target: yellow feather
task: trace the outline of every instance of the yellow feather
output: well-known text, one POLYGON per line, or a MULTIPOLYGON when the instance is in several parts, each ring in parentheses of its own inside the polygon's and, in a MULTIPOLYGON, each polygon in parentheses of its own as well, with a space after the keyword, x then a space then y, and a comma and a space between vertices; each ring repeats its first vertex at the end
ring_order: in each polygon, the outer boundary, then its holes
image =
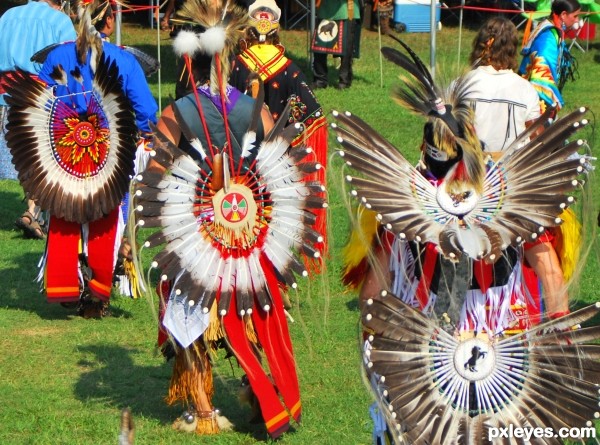
POLYGON ((556 250, 560 260, 564 278, 566 282, 571 278, 577 266, 577 262, 580 254, 582 236, 581 232, 582 228, 581 224, 578 220, 576 215, 572 209, 566 208, 559 217, 564 221, 555 234, 556 238, 556 250))
POLYGON ((366 258, 371 248, 373 240, 377 232, 379 225, 376 219, 376 214, 373 210, 359 209, 358 219, 351 233, 349 240, 342 253, 344 262, 344 275, 348 274, 366 258))

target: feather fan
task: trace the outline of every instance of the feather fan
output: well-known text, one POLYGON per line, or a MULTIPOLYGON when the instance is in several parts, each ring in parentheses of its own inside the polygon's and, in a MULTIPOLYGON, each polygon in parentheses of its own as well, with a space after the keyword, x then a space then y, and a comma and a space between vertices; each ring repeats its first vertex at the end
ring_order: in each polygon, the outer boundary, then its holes
MULTIPOLYGON (((93 83, 93 88, 85 115, 79 115, 68 104, 53 96, 52 91, 26 73, 18 72, 7 84, 8 100, 11 106, 9 112, 6 138, 22 185, 28 195, 55 216, 80 223, 84 223, 98 219, 117 207, 128 188, 130 177, 133 173, 137 130, 133 111, 129 102, 122 92, 117 65, 101 56, 93 83)), ((61 76, 71 75, 63 70, 57 69, 61 76)))
POLYGON ((587 122, 583 117, 587 109, 581 108, 551 124, 546 133, 534 138, 520 149, 510 150, 495 164, 489 168, 479 187, 463 184, 461 189, 451 188, 444 182, 440 187, 435 187, 401 155, 398 150, 357 117, 349 113, 332 112, 335 122, 332 127, 342 148, 339 153, 350 168, 360 173, 364 178, 348 174, 346 178, 353 188, 352 193, 365 208, 373 210, 382 224, 404 240, 436 243, 448 259, 456 259, 459 252, 467 252, 472 259, 482 258, 492 263, 500 258, 499 251, 509 246, 536 239, 546 228, 560 225, 560 213, 575 200, 568 195, 580 186, 579 177, 587 173, 587 166, 593 159, 577 153, 586 142, 577 140, 565 145, 564 139, 584 127, 587 122))
MULTIPOLYGON (((363 323, 370 335, 365 352, 365 369, 373 383, 373 389, 389 429, 397 443, 452 445, 456 444, 475 445, 489 442, 490 429, 511 426, 515 428, 552 428, 555 432, 562 428, 588 428, 599 415, 598 366, 599 348, 591 343, 600 339, 598 327, 571 329, 600 313, 600 302, 514 336, 491 338, 485 334, 461 340, 447 333, 437 323, 388 292, 383 292, 366 303, 362 316, 363 323)), ((535 440, 539 444, 560 444, 559 438, 544 436, 535 440)))
MULTIPOLYGON (((296 286, 295 275, 308 276, 298 256, 299 251, 316 258, 321 255, 315 245, 322 242, 322 235, 314 230, 315 218, 310 209, 325 207, 326 203, 322 197, 323 186, 315 181, 306 182, 306 178, 316 167, 306 160, 310 150, 302 146, 290 150, 290 144, 302 128, 286 125, 282 117, 257 150, 247 149, 235 159, 216 162, 223 154, 204 154, 205 160, 200 165, 174 145, 156 129, 153 158, 167 170, 161 175, 146 170, 140 177, 141 186, 136 193, 136 209, 143 226, 162 228, 147 240, 147 246, 164 245, 154 260, 154 267, 160 268, 164 280, 173 281, 173 308, 185 303, 207 314, 218 297, 218 313, 223 317, 235 305, 242 315, 253 311, 257 302, 261 311, 270 311, 272 303, 263 264, 266 259, 288 286, 296 286)), ((178 326, 174 323, 169 326, 172 335, 185 347, 202 333, 196 330, 194 336, 186 326, 197 322, 197 318, 189 318, 178 326)), ((190 140, 197 137, 185 126, 183 135, 190 140)), ((248 131, 255 133, 257 116, 252 122, 248 131)), ((258 103, 255 109, 256 116, 262 105, 258 103)))

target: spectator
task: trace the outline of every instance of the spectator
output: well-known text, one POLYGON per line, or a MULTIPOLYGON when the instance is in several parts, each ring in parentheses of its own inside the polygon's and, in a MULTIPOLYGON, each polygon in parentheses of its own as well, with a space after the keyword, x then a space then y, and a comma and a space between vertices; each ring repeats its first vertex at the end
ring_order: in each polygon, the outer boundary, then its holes
MULTIPOLYGON (((0 179, 17 179, 17 173, 12 164, 12 157, 4 140, 4 121, 7 107, 3 85, 7 78, 11 76, 14 71, 21 70, 36 76, 41 68, 40 64, 32 62, 30 58, 37 52, 52 44, 76 39, 76 33, 73 25, 68 16, 61 12, 61 0, 36 0, 25 5, 11 8, 0 17, 0 179)), ((17 227, 23 230, 25 237, 43 239, 45 234, 42 228, 43 223, 40 209, 33 200, 27 199, 27 209, 20 218, 16 220, 17 227)))
MULTIPOLYGON (((473 102, 475 113, 475 126, 478 136, 484 144, 484 150, 497 160, 515 139, 540 116, 540 104, 538 96, 532 84, 511 71, 517 66, 517 31, 515 26, 508 18, 498 17, 489 20, 480 28, 474 40, 470 60, 474 68, 469 78, 469 97, 473 102)), ((548 229, 536 242, 525 243, 524 254, 528 264, 533 270, 542 284, 547 313, 553 318, 568 313, 568 297, 560 261, 552 243, 557 229, 548 229)), ((526 281, 533 296, 538 294, 537 280, 526 281)))
POLYGON ((496 157, 511 144, 513 140, 541 115, 538 94, 531 84, 513 71, 517 66, 517 29, 511 21, 500 16, 489 20, 481 27, 473 42, 473 49, 470 56, 470 62, 474 68, 469 79, 469 97, 473 102, 477 135, 484 144, 484 150, 496 157))
POLYGON ((573 79, 576 71, 576 62, 565 42, 565 34, 568 30, 578 26, 581 7, 577 0, 555 0, 552 4, 551 16, 539 23, 525 44, 522 51, 523 59, 519 68, 519 74, 529 80, 537 91, 542 104, 542 112, 548 106, 555 106, 557 111, 565 105, 561 92, 565 82, 569 79, 573 79))
MULTIPOLYGON (((170 36, 174 39, 181 30, 194 30, 195 25, 191 24, 184 19, 177 25, 177 20, 178 14, 185 2, 184 0, 169 0, 165 13, 161 22, 161 29, 170 31, 170 36), (175 24, 171 24, 171 19, 174 18, 175 24)), ((176 75, 175 98, 178 99, 184 97, 192 90, 191 85, 190 78, 185 65, 182 59, 179 59, 176 70, 176 75)), ((247 1, 243 0, 237 0, 233 3, 245 9, 248 9, 247 1)))
POLYGON ((351 86, 353 78, 352 63, 354 58, 358 58, 359 52, 360 34, 361 6, 359 0, 320 0, 318 4, 316 13, 320 21, 315 31, 312 42, 313 60, 313 74, 314 78, 313 89, 326 88, 329 83, 328 76, 327 55, 331 54, 335 57, 341 57, 341 64, 339 70, 339 78, 338 89, 345 89, 351 86))

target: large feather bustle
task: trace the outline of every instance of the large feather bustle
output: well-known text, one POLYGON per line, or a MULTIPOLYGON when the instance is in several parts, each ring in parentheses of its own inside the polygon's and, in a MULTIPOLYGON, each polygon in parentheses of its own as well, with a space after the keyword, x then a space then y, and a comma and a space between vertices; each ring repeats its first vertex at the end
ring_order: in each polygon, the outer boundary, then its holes
MULTIPOLYGON (((219 55, 213 58, 211 69, 211 90, 212 94, 218 94, 220 85, 226 86, 230 71, 230 59, 247 26, 249 17, 246 10, 232 1, 226 0, 187 0, 178 12, 178 16, 204 28, 203 33, 187 32, 195 35, 196 43, 189 41, 185 44, 185 48, 192 48, 209 56, 219 55), (217 77, 220 72, 221 78, 217 77), (219 69, 216 68, 219 63, 219 69)), ((181 52, 185 53, 183 44, 179 46, 181 52)), ((186 38, 192 38, 188 34, 186 38)))
MULTIPOLYGON (((162 228, 147 240, 147 246, 165 245, 154 260, 154 267, 161 269, 162 279, 173 281, 171 300, 183 301, 189 314, 195 311, 207 314, 217 299, 219 315, 226 315, 234 303, 241 314, 253 312, 257 303, 260 310, 269 311, 273 304, 264 270, 264 262, 268 261, 288 286, 296 287, 295 275, 308 276, 304 266, 297 256, 300 252, 317 258, 321 254, 315 246, 322 242, 322 236, 313 229, 315 218, 310 209, 325 206, 321 186, 305 182, 305 177, 314 171, 315 165, 304 160, 311 151, 302 146, 289 150, 290 143, 298 135, 299 127, 282 125, 279 121, 258 149, 255 160, 249 168, 247 158, 234 159, 232 163, 224 159, 222 163, 215 162, 221 153, 210 154, 210 162, 203 162, 200 166, 156 130, 153 159, 166 169, 164 175, 146 171, 139 178, 143 186, 137 191, 136 208, 143 226, 162 228), (241 185, 252 191, 257 210, 253 220, 249 222, 252 231, 240 232, 220 228, 215 217, 219 191, 215 183, 215 168, 224 169, 222 189, 230 191, 241 185)), ((171 334, 184 346, 196 339, 175 330, 171 334)))
POLYGON ((397 149, 379 135, 363 121, 350 113, 333 112, 334 122, 332 127, 343 150, 339 151, 349 167, 362 175, 346 175, 353 188, 352 193, 365 208, 375 211, 380 222, 403 240, 435 243, 447 258, 456 260, 461 251, 475 259, 483 258, 490 263, 499 259, 498 251, 523 242, 535 240, 546 228, 561 224, 559 214, 575 200, 568 195, 581 185, 577 178, 586 174, 591 157, 577 154, 584 144, 583 140, 565 144, 564 139, 584 127, 587 121, 584 117, 586 110, 582 108, 552 123, 545 133, 532 139, 527 145, 507 152, 498 163, 490 167, 480 185, 482 192, 465 188, 465 206, 444 184, 436 188, 402 156, 397 149))
MULTIPOLYGON (((76 174, 63 164, 56 148, 55 132, 57 125, 62 127, 67 119, 79 120, 80 115, 72 115, 72 108, 53 96, 51 89, 46 89, 43 84, 24 73, 18 73, 8 82, 7 90, 10 94, 9 102, 11 106, 9 112, 6 138, 22 185, 30 197, 38 202, 41 207, 48 210, 55 216, 71 221, 82 223, 93 221, 107 214, 117 206, 128 189, 129 181, 133 171, 137 130, 133 111, 129 102, 122 92, 117 65, 101 57, 92 85, 87 118, 93 115, 97 118, 106 119, 108 133, 105 163, 97 166, 97 171, 95 175, 76 174)), ((72 150, 61 156, 72 156, 88 147, 73 145, 72 150)))
MULTIPOLYGON (((504 338, 475 337, 459 340, 445 332, 436 322, 389 293, 383 292, 366 303, 362 316, 363 323, 370 335, 365 354, 364 364, 389 430, 399 442, 416 445, 433 444, 455 444, 476 445, 487 443, 489 428, 505 426, 554 429, 590 426, 589 422, 598 417, 598 381, 600 368, 597 361, 600 352, 593 342, 598 340, 600 333, 598 327, 571 330, 573 326, 588 320, 600 311, 600 302, 556 320, 540 325, 521 334, 504 338), (481 349, 473 356, 474 347, 481 349)), ((561 440, 552 437, 536 439, 538 444, 559 444, 561 440)))

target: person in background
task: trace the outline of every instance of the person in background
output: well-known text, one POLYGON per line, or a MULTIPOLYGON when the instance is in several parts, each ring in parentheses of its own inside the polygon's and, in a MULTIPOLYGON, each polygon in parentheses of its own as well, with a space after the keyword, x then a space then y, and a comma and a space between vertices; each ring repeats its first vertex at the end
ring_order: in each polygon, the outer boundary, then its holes
POLYGON ((561 92, 565 83, 569 79, 573 80, 577 67, 576 62, 564 40, 567 31, 578 26, 581 6, 577 0, 556 0, 552 2, 551 15, 546 19, 539 23, 526 41, 521 53, 523 57, 518 73, 531 82, 538 94, 542 105, 542 113, 548 106, 555 106, 557 112, 565 105, 561 92))
POLYGON ((376 13, 377 17, 378 24, 381 34, 388 34, 391 32, 393 23, 394 3, 393 0, 377 0, 374 5, 374 13, 376 13))
MULTIPOLYGON (((264 100, 274 120, 278 120, 289 102, 290 106, 287 124, 302 123, 305 129, 292 142, 293 147, 303 143, 314 150, 316 160, 322 167, 316 177, 322 184, 326 184, 325 171, 327 160, 327 144, 328 134, 327 123, 322 108, 308 85, 306 77, 300 68, 285 55, 285 48, 280 44, 279 27, 281 11, 274 0, 257 0, 249 6, 250 21, 244 37, 240 42, 240 52, 235 59, 230 79, 230 85, 256 98, 259 79, 264 83, 264 100)), ((322 234, 326 233, 325 209, 318 212, 317 230, 322 234)))
POLYGON ((515 25, 508 19, 501 17, 495 17, 488 20, 479 30, 474 40, 470 60, 473 69, 469 77, 469 97, 473 102, 477 135, 484 144, 484 151, 488 153, 495 159, 536 119, 541 115, 539 99, 537 93, 532 84, 514 72, 517 67, 517 31, 515 25))
MULTIPOLYGON (((475 114, 475 127, 478 137, 483 143, 484 151, 489 154, 494 161, 498 160, 513 141, 541 115, 539 98, 533 84, 522 78, 513 71, 517 65, 517 28, 508 18, 496 17, 488 20, 479 30, 474 40, 470 59, 473 69, 468 78, 469 86, 468 98, 472 101, 475 114)), ((541 281, 543 290, 547 316, 555 318, 569 312, 568 297, 560 259, 553 245, 555 233, 562 231, 558 228, 554 230, 548 230, 535 242, 527 242, 524 246, 524 254, 528 264, 524 268, 525 277, 531 294, 539 298, 537 278, 541 281), (532 268, 537 280, 531 273, 532 268)), ((541 307, 530 308, 529 312, 539 312, 541 307)))
POLYGON ((341 64, 339 70, 339 80, 337 88, 341 90, 351 87, 353 79, 352 63, 354 58, 358 58, 359 52, 361 21, 361 3, 357 0, 319 0, 317 4, 317 17, 320 21, 315 30, 311 47, 313 54, 313 73, 314 81, 312 89, 325 88, 329 85, 328 74, 327 55, 331 54, 341 58, 341 64))
POLYGON ((162 18, 161 17, 160 26, 161 30, 173 32, 174 28, 170 22, 171 18, 181 6, 183 0, 168 0, 165 11, 162 18))
MULTIPOLYGON (((117 247, 121 244, 121 235, 123 231, 123 216, 118 207, 102 218, 92 221, 88 224, 90 228, 84 230, 83 225, 52 216, 50 220, 50 233, 46 256, 46 275, 49 276, 66 266, 56 263, 58 255, 54 255, 52 238, 55 231, 59 237, 61 231, 77 231, 76 227, 80 227, 85 245, 85 230, 92 231, 91 226, 103 225, 108 228, 101 236, 106 238, 104 242, 110 248, 96 254, 86 249, 83 261, 91 270, 91 278, 84 280, 81 293, 74 290, 70 295, 62 294, 59 289, 50 286, 46 279, 46 291, 49 301, 56 301, 78 303, 78 313, 86 318, 96 318, 107 314, 117 247)), ((115 31, 115 19, 112 2, 105 0, 97 0, 86 6, 91 12, 91 21, 101 40, 103 57, 117 65, 123 93, 128 99, 134 112, 137 129, 138 151, 145 151, 152 139, 150 123, 156 123, 157 104, 146 82, 144 73, 140 65, 133 55, 109 42, 108 37, 115 31)), ((90 91, 95 74, 95 54, 96 37, 87 35, 86 29, 82 29, 77 41, 60 45, 49 53, 40 72, 40 79, 55 88, 55 95, 85 115, 88 105, 88 95, 75 93, 82 91, 90 91), (67 75, 66 82, 56 77, 56 69, 59 65, 67 75), (86 46, 84 42, 95 42, 86 46)))
MULTIPOLYGON (((74 40, 77 35, 74 27, 69 17, 61 11, 61 0, 39 0, 32 1, 25 5, 11 8, 0 17, 0 179, 17 179, 17 173, 12 164, 12 157, 4 140, 4 122, 7 112, 7 107, 3 85, 6 79, 11 76, 14 71, 21 70, 36 76, 40 70, 41 65, 30 60, 35 53, 52 44, 74 40)), ((27 199, 27 210, 16 221, 16 226, 23 230, 25 236, 29 238, 41 239, 45 237, 41 212, 33 200, 27 199)))

